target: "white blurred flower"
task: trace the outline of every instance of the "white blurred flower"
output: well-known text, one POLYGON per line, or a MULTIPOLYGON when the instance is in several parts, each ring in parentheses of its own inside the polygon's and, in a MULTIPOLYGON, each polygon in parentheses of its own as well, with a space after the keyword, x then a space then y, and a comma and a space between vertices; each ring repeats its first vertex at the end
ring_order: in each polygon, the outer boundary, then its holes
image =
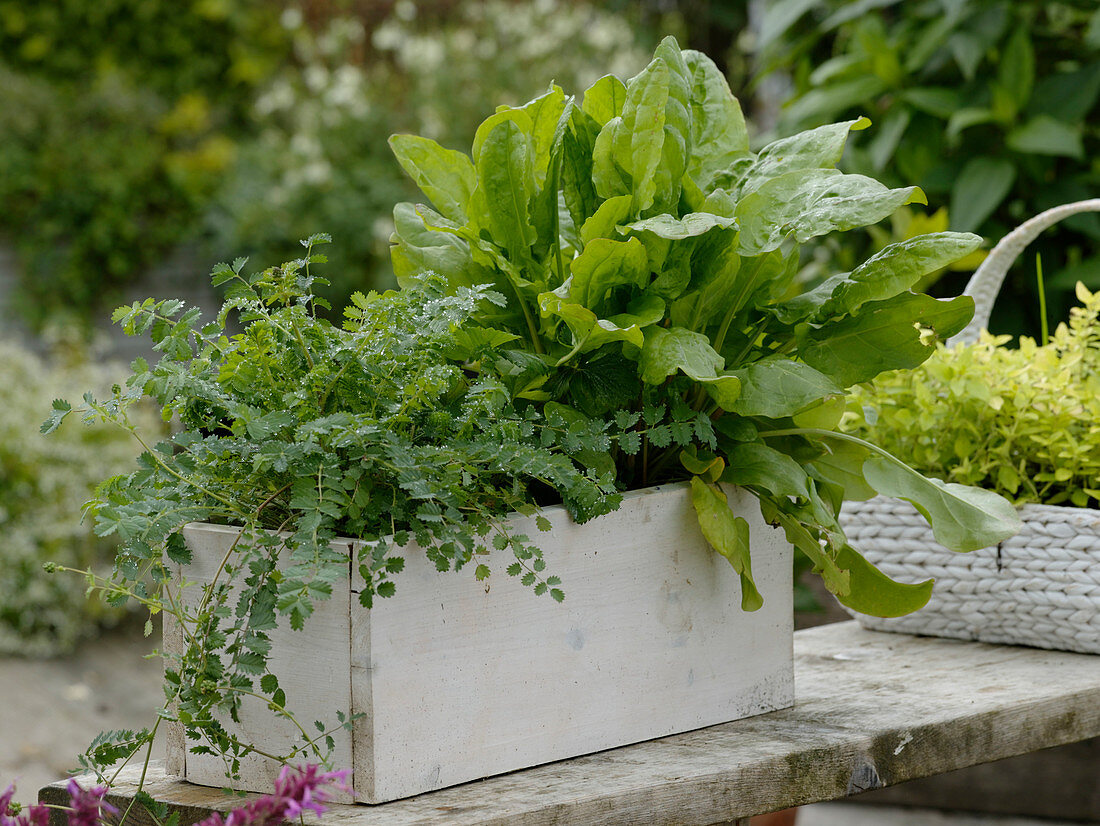
POLYGON ((317 93, 324 89, 328 83, 329 77, 329 72, 327 68, 318 64, 312 64, 304 68, 303 75, 304 81, 308 89, 313 93, 317 93))
POLYGON ((394 7, 393 12, 396 17, 401 20, 407 22, 411 21, 416 18, 417 10, 415 4, 410 0, 398 0, 394 7))
POLYGON ((296 30, 303 24, 303 16, 299 8, 293 7, 286 7, 283 11, 280 17, 280 22, 284 29, 289 30, 296 30))
POLYGON ((406 33, 396 24, 391 21, 387 21, 374 30, 371 41, 374 48, 380 51, 392 51, 398 49, 406 37, 406 33))

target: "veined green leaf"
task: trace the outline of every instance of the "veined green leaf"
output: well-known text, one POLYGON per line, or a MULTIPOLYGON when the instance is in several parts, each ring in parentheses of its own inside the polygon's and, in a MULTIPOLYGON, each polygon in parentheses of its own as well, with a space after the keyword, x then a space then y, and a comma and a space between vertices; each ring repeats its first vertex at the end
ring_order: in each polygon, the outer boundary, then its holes
POLYGON ((709 339, 704 335, 678 327, 668 328, 654 327, 646 330, 644 344, 640 357, 641 377, 644 382, 651 384, 660 384, 669 376, 680 371, 693 378, 715 377, 725 361, 711 346, 709 339))
POLYGON ((574 106, 570 113, 570 123, 563 136, 562 159, 562 199, 578 231, 596 210, 599 201, 593 181, 593 153, 598 127, 594 120, 574 106))
POLYGON ((706 190, 712 185, 718 173, 728 169, 736 160, 749 155, 748 135, 741 107, 731 92, 724 76, 707 56, 695 50, 684 50, 683 57, 691 77, 692 148, 687 171, 701 189, 706 190))
POLYGON ((644 344, 642 323, 652 324, 663 315, 640 317, 627 313, 614 316, 615 321, 608 319, 601 319, 591 310, 564 297, 556 291, 543 293, 539 297, 540 310, 543 317, 558 318, 565 322, 573 337, 573 348, 562 360, 562 364, 573 356, 594 350, 611 341, 624 341, 640 348, 644 344))
MULTIPOLYGON (((868 485, 863 476, 862 466, 869 454, 868 449, 847 441, 832 441, 827 444, 828 452, 814 460, 805 467, 815 477, 836 485, 844 491, 844 499, 854 501, 864 501, 875 496, 877 492, 868 485)), ((801 422, 796 419, 796 424, 800 427, 813 427, 818 425, 811 422, 801 422)))
POLYGON ((534 189, 533 171, 530 142, 513 120, 505 119, 494 127, 485 139, 478 158, 479 188, 484 194, 492 235, 498 245, 508 250, 512 263, 524 260, 529 254, 531 245, 537 240, 537 234, 532 224, 528 208, 534 189))
POLYGON ((664 130, 669 92, 669 67, 663 59, 655 58, 644 70, 626 84, 627 95, 620 118, 609 120, 597 138, 594 154, 593 176, 598 194, 604 198, 625 193, 620 186, 627 184, 626 193, 633 195, 633 212, 639 214, 653 205, 656 188, 655 173, 661 161, 665 135, 664 130))
POLYGON ((788 455, 759 442, 735 443, 726 452, 727 467, 722 476, 722 481, 748 488, 756 488, 780 497, 792 497, 803 502, 809 501, 812 495, 810 488, 811 482, 806 472, 801 465, 788 455))
POLYGON ((399 163, 442 215, 460 225, 467 221, 466 208, 477 182, 477 173, 470 158, 460 152, 447 149, 429 139, 410 135, 398 134, 390 137, 389 144, 399 163))
POLYGON ((647 283, 649 275, 648 259, 642 243, 634 238, 624 241, 596 238, 586 245, 582 253, 571 262, 572 282, 570 289, 570 299, 596 311, 613 288, 627 285, 641 287, 647 283))
POLYGON ((512 122, 523 135, 530 136, 535 127, 530 114, 522 108, 505 107, 500 109, 481 123, 475 133, 471 154, 475 167, 479 168, 483 146, 488 137, 501 123, 512 122))
POLYGON ((1006 500, 991 491, 928 478, 907 466, 878 455, 873 455, 864 462, 863 474, 867 482, 880 494, 900 498, 912 503, 930 523, 936 541, 951 550, 965 552, 994 545, 1018 533, 1022 526, 1015 508, 1006 500))
POLYGON ((738 191, 740 198, 753 192, 769 180, 794 171, 817 169, 831 169, 839 162, 850 132, 864 129, 871 125, 865 116, 854 120, 830 124, 776 140, 762 149, 746 172, 738 191))
MULTIPOLYGON (((701 331, 715 318, 724 314, 737 299, 737 289, 742 260, 736 253, 735 237, 731 231, 715 233, 714 243, 709 243, 711 235, 697 247, 690 260, 692 270, 689 274, 697 287, 676 300, 671 309, 671 319, 673 324, 701 331)), ((691 286, 685 281, 684 287, 691 286)))
POLYGON ((436 231, 427 226, 412 203, 400 203, 394 209, 395 229, 391 254, 394 271, 399 283, 407 283, 409 279, 427 270, 435 271, 446 276, 453 287, 465 286, 469 287, 482 283, 489 283, 493 280, 488 272, 474 261, 468 244, 453 234, 436 231))
POLYGON ((693 150, 692 86, 694 80, 674 37, 666 36, 655 50, 655 57, 664 60, 669 69, 669 86, 665 110, 664 135, 660 162, 654 172, 654 199, 650 209, 654 212, 670 212, 676 210, 679 204, 683 180, 687 171, 689 158, 693 150))
POLYGON ((828 396, 843 394, 843 390, 827 376, 807 364, 791 360, 779 355, 771 355, 742 368, 731 370, 731 374, 737 376, 741 383, 741 395, 730 412, 746 416, 763 416, 771 418, 789 417, 810 405, 828 396))
POLYGON ((901 206, 911 203, 926 203, 923 193, 916 187, 889 189, 874 179, 859 175, 848 175, 834 169, 808 169, 789 172, 768 180, 753 192, 742 198, 735 213, 740 229, 740 247, 742 255, 753 256, 778 248, 786 237, 792 236, 800 243, 836 230, 846 230, 873 224, 889 216, 901 206))
POLYGON ((610 119, 595 137, 592 150, 592 158, 591 175, 596 194, 601 199, 608 199, 623 195, 630 196, 633 205, 634 198, 630 173, 620 165, 615 155, 615 143, 616 135, 622 127, 622 116, 610 119))
POLYGON ((531 119, 532 126, 530 132, 533 149, 533 166, 536 183, 541 186, 546 177, 560 119, 565 111, 567 103, 565 94, 559 86, 552 84, 549 91, 527 103, 522 107, 531 119))
POLYGON ((702 235, 716 227, 727 229, 737 226, 734 219, 703 212, 686 213, 681 219, 665 213, 624 225, 621 229, 652 233, 669 240, 679 240, 702 235))
POLYGON ((733 514, 725 494, 717 485, 708 484, 700 476, 693 476, 691 483, 693 505, 699 520, 700 529, 709 544, 719 553, 728 560, 740 577, 742 590, 742 610, 757 611, 764 604, 752 578, 751 565, 749 526, 746 520, 733 514))
POLYGON ((626 98, 626 88, 620 79, 612 75, 606 75, 595 82, 584 92, 581 105, 581 109, 595 120, 599 126, 603 126, 610 120, 621 115, 626 98))
POLYGON ((844 545, 837 553, 836 564, 848 573, 851 586, 849 593, 837 596, 838 601, 853 610, 866 615, 881 617, 897 617, 917 611, 926 604, 932 592, 934 580, 929 579, 917 584, 906 584, 897 582, 884 574, 849 545, 844 545))
POLYGON ((804 360, 843 387, 866 381, 887 370, 915 368, 933 352, 937 341, 946 339, 963 329, 973 314, 973 299, 966 296, 940 300, 921 294, 903 293, 893 298, 865 304, 856 315, 817 327, 809 327, 799 333, 799 353, 804 360))
POLYGON ((582 244, 586 246, 592 241, 598 238, 613 238, 618 225, 623 223, 631 214, 632 196, 625 194, 609 198, 601 203, 595 211, 583 224, 580 231, 580 237, 582 244))
POLYGON ((837 317, 851 313, 867 302, 890 298, 910 288, 926 275, 947 266, 972 252, 980 246, 982 237, 967 233, 939 232, 919 236, 889 245, 859 266, 849 275, 835 284, 829 297, 818 310, 815 320, 819 322, 831 317, 837 317))
POLYGON ((788 541, 808 558, 814 565, 813 571, 819 574, 827 589, 836 596, 848 595, 851 589, 849 572, 838 567, 833 556, 826 552, 816 537, 795 517, 776 507, 774 503, 766 499, 761 499, 761 512, 764 519, 770 524, 779 524, 783 529, 788 541))

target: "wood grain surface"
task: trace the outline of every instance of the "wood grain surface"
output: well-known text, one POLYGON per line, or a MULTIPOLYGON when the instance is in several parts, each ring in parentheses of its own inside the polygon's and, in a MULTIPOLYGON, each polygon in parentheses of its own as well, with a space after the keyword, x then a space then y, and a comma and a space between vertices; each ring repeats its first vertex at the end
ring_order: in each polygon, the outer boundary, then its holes
MULTIPOLYGON (((800 804, 840 798, 880 787, 1100 735, 1100 657, 872 632, 849 621, 795 633, 796 702, 793 708, 492 778, 377 806, 336 805, 323 822, 345 826, 563 826, 573 824, 588 826, 704 826, 800 804)), ((214 790, 182 783, 156 768, 146 788, 158 800, 182 807, 184 826, 212 808, 228 808, 241 802, 214 790)), ((63 794, 63 783, 44 788, 42 796, 56 802, 63 794)), ((122 797, 133 790, 133 772, 116 789, 122 797)))

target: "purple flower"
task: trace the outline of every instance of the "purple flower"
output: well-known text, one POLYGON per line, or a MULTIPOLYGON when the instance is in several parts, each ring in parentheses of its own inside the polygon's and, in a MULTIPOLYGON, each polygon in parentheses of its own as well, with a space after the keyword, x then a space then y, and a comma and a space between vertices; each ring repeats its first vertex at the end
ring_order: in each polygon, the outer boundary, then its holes
POLYGON ((102 812, 114 815, 118 813, 117 809, 103 799, 107 792, 107 788, 104 784, 86 790, 74 779, 70 779, 67 788, 70 799, 70 806, 67 815, 69 826, 98 826, 102 819, 102 812))
MULTIPOLYGON (((274 792, 232 811, 226 817, 214 812, 198 826, 280 826, 283 822, 297 818, 307 810, 320 815, 326 811, 324 804, 329 800, 334 789, 350 792, 347 782, 348 771, 322 772, 319 764, 295 768, 283 767, 276 781, 274 792)), ((105 826, 105 816, 117 816, 118 810, 103 799, 108 790, 105 784, 84 790, 75 779, 70 779, 67 788, 71 803, 66 812, 69 826, 105 826)), ((0 826, 49 826, 49 807, 41 805, 31 805, 14 817, 9 813, 16 788, 11 784, 0 796, 0 826)))
POLYGON ((0 826, 48 826, 49 816, 49 808, 42 805, 31 805, 14 817, 10 813, 12 798, 15 792, 15 787, 12 783, 0 796, 0 826))
POLYGON ((312 764, 294 769, 284 767, 277 778, 273 794, 263 796, 243 807, 232 810, 225 818, 219 813, 213 813, 197 826, 277 826, 285 821, 297 818, 307 809, 320 815, 327 811, 323 804, 330 798, 333 789, 349 790, 346 782, 349 772, 345 771, 322 772, 319 765, 312 764))

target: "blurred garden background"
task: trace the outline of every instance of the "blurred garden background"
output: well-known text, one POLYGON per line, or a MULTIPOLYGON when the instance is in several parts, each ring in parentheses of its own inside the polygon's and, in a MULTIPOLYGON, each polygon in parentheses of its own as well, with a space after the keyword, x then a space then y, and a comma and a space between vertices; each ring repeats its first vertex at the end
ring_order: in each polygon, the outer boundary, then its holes
MULTIPOLYGON (((393 204, 417 197, 386 145, 395 131, 428 135, 450 148, 467 150, 476 126, 497 102, 522 103, 543 91, 547 77, 576 95, 603 74, 633 75, 666 33, 713 57, 742 103, 755 145, 811 127, 866 114, 873 126, 854 135, 841 166, 897 186, 917 184, 929 205, 908 207, 846 246, 828 240, 804 254, 796 289, 807 289, 893 241, 938 229, 974 231, 993 241, 1045 207, 1100 194, 1100 8, 1091 0, 413 0, 0 0, 0 647, 2 656, 40 657, 68 654, 122 616, 85 595, 79 576, 42 573, 44 560, 76 568, 111 564, 111 540, 94 537, 80 514, 96 482, 128 469, 137 452, 127 435, 71 422, 47 441, 37 433, 53 399, 109 386, 123 375, 122 361, 140 353, 108 329, 111 309, 152 294, 212 308, 218 303, 207 276, 213 264, 242 255, 266 263, 294 257, 300 237, 330 232, 329 299, 337 307, 352 291, 393 286, 388 250, 393 204)), ((1100 215, 1068 219, 1039 241, 1051 318, 1064 319, 1076 280, 1100 290, 1100 215)), ((1012 275, 991 324, 996 333, 1038 331, 1034 257, 1028 256, 1012 275)), ((922 285, 935 295, 958 294, 980 255, 922 285)))

